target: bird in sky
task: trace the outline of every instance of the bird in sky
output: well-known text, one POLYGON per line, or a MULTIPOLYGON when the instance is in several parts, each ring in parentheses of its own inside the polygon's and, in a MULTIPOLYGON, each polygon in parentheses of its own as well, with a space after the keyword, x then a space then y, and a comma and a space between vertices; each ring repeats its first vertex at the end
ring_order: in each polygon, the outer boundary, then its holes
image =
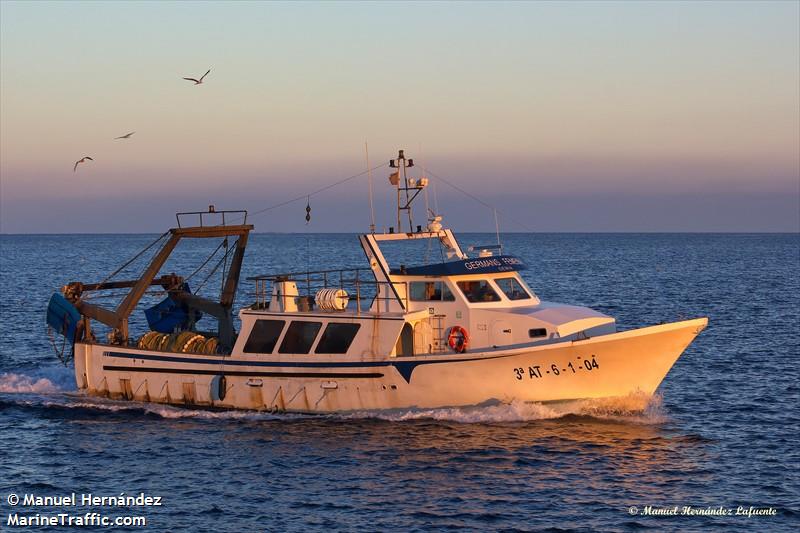
POLYGON ((115 138, 115 140, 120 139, 128 139, 136 132, 131 132, 126 134, 115 138))
POLYGON ((93 161, 93 158, 89 156, 85 156, 76 162, 73 169, 73 171, 74 173, 77 169, 78 164, 83 163, 87 160, 93 161))
POLYGON ((188 77, 184 77, 183 79, 188 81, 192 81, 196 84, 194 85, 202 84, 205 77, 210 72, 210 68, 203 76, 198 79, 188 77))

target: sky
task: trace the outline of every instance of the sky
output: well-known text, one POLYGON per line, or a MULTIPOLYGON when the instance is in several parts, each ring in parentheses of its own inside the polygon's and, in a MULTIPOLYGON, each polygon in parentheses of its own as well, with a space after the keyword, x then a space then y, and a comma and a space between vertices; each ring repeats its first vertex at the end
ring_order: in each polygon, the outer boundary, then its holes
MULTIPOLYGON (((0 2, 0 233, 159 232, 174 224, 174 212, 208 208, 263 210, 366 170, 365 141, 372 167, 385 162, 403 148, 431 178, 427 201, 457 231, 495 231, 494 206, 502 231, 719 232, 800 231, 800 2, 532 2, 528 3, 316 2, 0 2), (180 78, 201 76, 209 67, 212 71, 199 87, 180 78), (73 170, 74 162, 87 154, 95 159, 73 170), (127 141, 113 138, 135 130, 127 141)), ((368 177, 361 176, 324 192, 251 217, 257 231, 364 231, 370 223, 368 177), (312 224, 304 224, 306 201, 312 206, 312 224)), ((377 227, 386 228, 395 216, 386 166, 372 172, 377 227)), ((425 216, 419 199, 418 222, 425 216)))

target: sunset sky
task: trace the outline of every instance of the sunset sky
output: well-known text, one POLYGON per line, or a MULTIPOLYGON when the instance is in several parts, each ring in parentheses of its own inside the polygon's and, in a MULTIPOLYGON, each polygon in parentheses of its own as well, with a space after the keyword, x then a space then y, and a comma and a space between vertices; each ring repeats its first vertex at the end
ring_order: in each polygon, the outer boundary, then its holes
MULTIPOLYGON (((0 232, 155 232, 172 225, 175 211, 207 207, 260 209, 309 192, 364 170, 364 141, 368 141, 373 166, 395 156, 399 147, 435 173, 499 209, 502 230, 520 231, 800 231, 800 2, 337 3, 89 2, 1 2, 0 7, 0 232), (180 79, 200 75, 213 69, 201 86, 180 79), (87 154, 95 159, 73 171, 74 162, 87 154), (128 141, 112 138, 136 130, 128 141)), ((254 217, 257 231, 362 231, 370 224, 366 179, 361 177, 312 198, 313 224, 305 226, 305 200, 254 217)), ((457 231, 494 230, 492 212, 439 181, 435 189, 440 211, 457 231)), ((379 228, 393 219, 386 167, 374 173, 379 228)))

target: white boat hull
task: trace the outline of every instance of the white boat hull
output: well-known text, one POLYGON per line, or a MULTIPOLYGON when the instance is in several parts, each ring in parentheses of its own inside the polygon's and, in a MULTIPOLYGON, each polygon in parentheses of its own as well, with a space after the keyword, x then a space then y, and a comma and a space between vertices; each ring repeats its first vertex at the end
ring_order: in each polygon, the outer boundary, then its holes
POLYGON ((348 411, 467 406, 492 401, 518 401, 545 402, 595 398, 621 397, 636 393, 652 394, 686 348, 707 324, 706 317, 605 335, 582 340, 495 350, 478 353, 362 360, 316 356, 285 358, 207 356, 161 352, 86 343, 75 344, 75 370, 78 387, 92 395, 123 399, 198 407, 319 413, 348 411), (224 392, 220 393, 220 376, 224 376, 224 392))

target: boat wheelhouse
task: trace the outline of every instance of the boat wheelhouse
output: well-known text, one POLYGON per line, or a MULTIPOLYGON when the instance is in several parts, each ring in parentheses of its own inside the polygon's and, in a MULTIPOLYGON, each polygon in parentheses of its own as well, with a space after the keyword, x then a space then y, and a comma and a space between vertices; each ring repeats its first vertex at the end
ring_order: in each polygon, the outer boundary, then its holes
POLYGON ((200 226, 177 227, 161 236, 166 240, 139 280, 93 284, 71 283, 52 299, 48 322, 73 343, 77 386, 89 393, 125 399, 210 407, 307 412, 446 407, 519 400, 541 402, 624 396, 636 392, 652 394, 685 348, 708 323, 705 318, 618 332, 613 318, 588 308, 542 301, 519 274, 527 268, 522 258, 503 254, 500 245, 483 246, 464 251, 452 231, 441 226, 441 217, 433 215, 424 227, 413 225, 411 204, 428 180, 409 178, 406 171, 414 164, 401 153, 391 166, 398 169, 389 179, 397 187, 398 211, 397 226, 384 233, 369 232, 358 237, 369 267, 267 274, 252 277, 255 301, 239 311, 240 329, 235 332, 232 308, 251 225, 224 223, 232 212, 209 212, 223 217, 222 223, 206 226, 200 213, 200 226), (226 272, 218 302, 191 293, 185 279, 174 274, 157 276, 179 239, 214 237, 226 239, 226 272), (148 313, 149 330, 138 337, 129 333, 128 317, 148 287, 160 285, 169 297, 148 313), (439 260, 416 265, 390 264, 385 250, 395 244, 422 243, 439 251, 439 260), (116 310, 105 309, 87 301, 86 293, 121 288, 131 289, 116 310), (217 319, 216 332, 199 332, 195 319, 203 312, 217 319), (92 319, 113 328, 106 342, 100 342, 92 332, 92 319), (407 212, 407 228, 400 217, 407 212))

